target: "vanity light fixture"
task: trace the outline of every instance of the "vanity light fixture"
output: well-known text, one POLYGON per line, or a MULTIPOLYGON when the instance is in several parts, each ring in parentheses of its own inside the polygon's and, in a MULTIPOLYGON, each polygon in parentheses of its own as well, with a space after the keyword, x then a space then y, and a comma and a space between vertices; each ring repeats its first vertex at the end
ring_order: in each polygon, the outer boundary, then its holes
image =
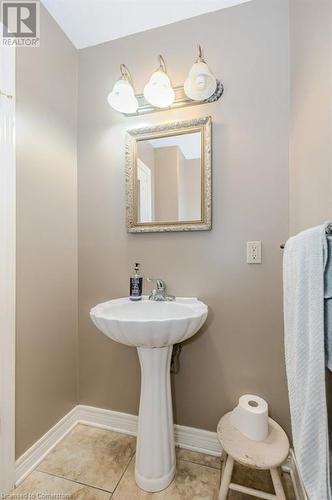
POLYGON ((146 100, 152 105, 158 108, 167 108, 174 102, 175 98, 175 93, 173 89, 169 78, 166 71, 166 65, 163 58, 160 54, 159 57, 160 67, 153 73, 149 81, 144 88, 144 96, 146 100))
POLYGON ((144 88, 144 93, 139 93, 135 94, 133 83, 129 70, 124 64, 120 64, 121 77, 115 84, 112 91, 108 96, 108 101, 111 107, 117 111, 128 117, 133 116, 138 116, 168 109, 175 109, 190 106, 216 102, 220 99, 224 91, 224 86, 213 74, 203 57, 202 48, 198 45, 198 57, 190 70, 185 83, 173 88, 167 73, 165 61, 163 57, 159 54, 159 67, 151 76, 149 81, 144 88))
POLYGON ((217 81, 208 66, 203 57, 202 50, 201 46, 199 44, 198 49, 198 57, 193 65, 190 70, 187 78, 184 84, 184 91, 187 96, 191 99, 197 101, 203 101, 211 97, 215 92, 217 88, 217 81))
POLYGON ((108 96, 108 101, 111 107, 117 111, 124 113, 135 113, 138 108, 138 103, 133 86, 131 75, 127 67, 123 64, 120 65, 121 77, 115 84, 112 91, 108 96))

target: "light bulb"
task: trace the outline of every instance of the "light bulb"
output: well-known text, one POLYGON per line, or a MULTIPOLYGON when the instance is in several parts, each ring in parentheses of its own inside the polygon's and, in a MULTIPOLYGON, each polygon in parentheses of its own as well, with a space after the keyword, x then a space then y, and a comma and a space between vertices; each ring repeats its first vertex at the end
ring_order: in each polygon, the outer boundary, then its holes
POLYGON ((199 46, 199 57, 190 70, 187 79, 185 80, 184 87, 185 94, 192 100, 202 101, 207 99, 213 95, 216 90, 217 86, 217 81, 206 63, 202 57, 201 49, 199 46))
POLYGON ((116 82, 113 88, 112 92, 108 96, 108 101, 111 107, 117 111, 124 113, 136 113, 138 106, 138 102, 135 96, 134 90, 130 83, 127 80, 121 79, 116 82))
POLYGON ((170 106, 174 102, 175 98, 175 94, 173 89, 169 78, 166 71, 165 63, 161 55, 159 57, 160 63, 160 67, 152 75, 149 81, 144 88, 144 96, 147 101, 152 105, 159 108, 165 108, 170 106))
POLYGON ((135 113, 138 108, 138 101, 135 94, 130 73, 127 67, 123 63, 120 66, 121 73, 121 77, 115 84, 112 91, 108 96, 108 102, 112 108, 119 112, 126 113, 135 113))

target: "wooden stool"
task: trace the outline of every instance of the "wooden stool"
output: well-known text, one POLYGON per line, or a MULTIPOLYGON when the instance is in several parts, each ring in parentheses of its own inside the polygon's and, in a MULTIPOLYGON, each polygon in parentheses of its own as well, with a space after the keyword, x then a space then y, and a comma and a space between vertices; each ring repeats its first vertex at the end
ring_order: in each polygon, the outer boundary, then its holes
POLYGON ((284 489, 280 477, 278 469, 288 456, 289 452, 289 442, 286 433, 276 422, 269 418, 269 434, 265 441, 254 441, 246 437, 233 426, 230 421, 231 412, 223 416, 219 422, 217 430, 219 440, 226 455, 223 464, 223 469, 219 496, 219 500, 226 500, 229 490, 232 490, 265 499, 270 500, 276 499, 281 500, 286 500, 284 489), (231 482, 234 461, 249 467, 262 470, 270 470, 271 476, 275 491, 275 494, 266 493, 255 489, 236 484, 231 482))

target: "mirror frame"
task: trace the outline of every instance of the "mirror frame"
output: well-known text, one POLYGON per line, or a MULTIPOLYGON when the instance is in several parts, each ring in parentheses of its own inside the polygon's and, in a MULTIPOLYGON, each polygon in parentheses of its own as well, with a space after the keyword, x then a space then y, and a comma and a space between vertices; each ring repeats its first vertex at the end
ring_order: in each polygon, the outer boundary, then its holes
POLYGON ((148 127, 132 129, 127 131, 126 142, 126 210, 127 232, 132 233, 158 232, 211 230, 212 224, 211 214, 212 182, 212 163, 211 158, 212 154, 211 147, 212 136, 211 132, 212 126, 211 116, 183 121, 170 122, 148 127), (195 132, 201 132, 201 221, 195 221, 146 222, 142 223, 138 222, 137 217, 137 144, 140 141, 195 132))

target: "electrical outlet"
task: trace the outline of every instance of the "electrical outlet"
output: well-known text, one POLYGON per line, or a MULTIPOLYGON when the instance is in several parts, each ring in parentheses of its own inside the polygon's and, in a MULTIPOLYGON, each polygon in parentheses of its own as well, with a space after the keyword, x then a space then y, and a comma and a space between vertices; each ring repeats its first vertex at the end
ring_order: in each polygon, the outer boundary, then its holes
POLYGON ((247 263, 250 264, 261 264, 262 260, 262 258, 261 241, 251 241, 247 242, 247 263))

